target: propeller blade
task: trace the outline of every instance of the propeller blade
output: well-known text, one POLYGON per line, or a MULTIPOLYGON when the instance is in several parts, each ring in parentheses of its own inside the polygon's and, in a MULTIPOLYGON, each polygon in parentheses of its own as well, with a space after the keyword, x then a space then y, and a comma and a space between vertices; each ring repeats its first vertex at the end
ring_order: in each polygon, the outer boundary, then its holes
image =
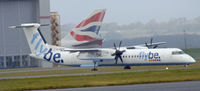
POLYGON ((115 53, 111 54, 111 56, 115 56, 116 55, 116 51, 115 53))
POLYGON ((114 47, 116 51, 117 49, 115 43, 114 42, 114 47))
POLYGON ((158 47, 158 45, 156 45, 153 47, 154 49, 158 47))
POLYGON ((119 56, 120 59, 123 64, 123 60, 121 56, 119 56))
POLYGON ((145 41, 145 45, 148 49, 149 47, 149 46, 145 41))
POLYGON ((122 41, 122 39, 119 44, 119 49, 120 49, 122 41))
POLYGON ((152 45, 153 39, 151 36, 150 44, 152 45))
POLYGON ((123 50, 122 53, 126 51, 127 50, 123 50))
POLYGON ((118 60, 118 56, 116 56, 115 59, 115 64, 117 64, 118 60))

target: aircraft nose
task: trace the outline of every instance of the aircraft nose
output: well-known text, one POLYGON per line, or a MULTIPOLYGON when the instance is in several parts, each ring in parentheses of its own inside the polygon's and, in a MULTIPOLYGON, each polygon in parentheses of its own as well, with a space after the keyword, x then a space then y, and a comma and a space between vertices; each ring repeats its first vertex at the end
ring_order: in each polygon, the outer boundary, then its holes
POLYGON ((192 63, 195 63, 197 61, 189 55, 188 54, 187 61, 188 61, 192 63))

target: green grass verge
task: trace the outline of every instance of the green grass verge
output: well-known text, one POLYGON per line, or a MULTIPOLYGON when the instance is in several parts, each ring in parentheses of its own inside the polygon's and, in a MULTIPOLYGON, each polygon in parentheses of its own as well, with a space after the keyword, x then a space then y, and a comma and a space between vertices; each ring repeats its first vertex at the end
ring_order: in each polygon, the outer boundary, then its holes
POLYGON ((8 79, 0 80, 0 91, 5 90, 9 90, 7 91, 13 90, 17 90, 15 91, 22 90, 42 89, 65 88, 83 87, 94 86, 98 86, 113 85, 132 84, 146 83, 163 82, 181 81, 200 80, 200 69, 184 69, 182 70, 174 70, 156 71, 138 72, 122 73, 106 74, 96 75, 76 76, 72 76, 52 77, 37 78, 17 79, 8 79))
MULTIPOLYGON (((77 69, 73 69, 61 70, 45 71, 40 71, 28 72, 24 72, 8 73, 2 73, 1 72, 0 77, 9 77, 24 76, 30 76, 45 75, 63 74, 68 74, 83 73, 91 73, 106 72, 110 72, 125 71, 129 71, 144 70, 159 69, 165 69, 165 66, 132 66, 132 69, 128 70, 124 70, 123 67, 124 66, 120 66, 118 67, 98 67, 98 71, 91 71, 92 68, 87 68, 81 69, 83 68, 77 69)), ((189 68, 199 68, 200 66, 200 61, 197 61, 195 64, 189 65, 189 68)), ((169 67, 169 69, 180 68, 184 68, 184 66, 182 65, 172 65, 167 67, 169 67)))
MULTIPOLYGON (((81 69, 83 68, 77 69, 73 69, 61 70, 45 71, 41 71, 27 72, 23 72, 7 73, 2 73, 1 72, 0 77, 10 77, 25 76, 30 76, 45 75, 63 74, 68 74, 83 73, 91 73, 106 72, 110 72, 125 71, 130 71, 145 70, 160 69, 165 69, 165 66, 132 66, 132 69, 128 70, 124 70, 123 67, 124 66, 120 66, 118 67, 98 67, 98 71, 91 71, 92 68, 87 68, 81 69)), ((189 64, 189 68, 199 68, 200 66, 200 61, 197 61, 197 63, 190 65, 189 64)), ((172 65, 167 67, 169 67, 169 69, 180 68, 184 68, 184 66, 182 65, 172 65)))

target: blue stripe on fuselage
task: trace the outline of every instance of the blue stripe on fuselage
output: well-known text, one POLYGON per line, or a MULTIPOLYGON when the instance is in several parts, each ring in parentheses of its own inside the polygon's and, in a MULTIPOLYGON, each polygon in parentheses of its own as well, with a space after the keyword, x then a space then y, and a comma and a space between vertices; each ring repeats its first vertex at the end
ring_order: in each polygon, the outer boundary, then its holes
MULTIPOLYGON (((98 64, 98 66, 128 66, 126 65, 133 66, 152 66, 152 65, 156 66, 163 65, 187 65, 196 63, 194 62, 184 62, 182 63, 141 63, 127 64, 98 64)), ((64 66, 78 67, 82 66, 77 64, 78 65, 68 65, 64 64, 64 66)), ((100 61, 100 63, 101 63, 101 62, 100 61)), ((91 64, 90 63, 90 65, 91 65, 91 64)))
POLYGON ((100 64, 97 66, 124 66, 128 65, 133 66, 145 66, 158 65, 156 66, 163 65, 187 65, 196 63, 194 62, 183 62, 181 63, 140 63, 126 64, 100 64))

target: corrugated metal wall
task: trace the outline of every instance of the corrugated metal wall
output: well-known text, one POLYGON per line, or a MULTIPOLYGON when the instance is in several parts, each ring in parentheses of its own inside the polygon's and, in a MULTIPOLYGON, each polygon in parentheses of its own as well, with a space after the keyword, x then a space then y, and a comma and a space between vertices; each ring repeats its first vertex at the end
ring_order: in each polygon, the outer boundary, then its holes
MULTIPOLYGON (((41 60, 34 59, 29 57, 30 49, 27 43, 24 33, 21 29, 10 29, 7 27, 14 25, 18 25, 22 23, 33 23, 50 24, 50 19, 49 15, 50 11, 50 1, 48 0, 0 0, 0 68, 8 68, 25 67, 29 67, 48 66, 48 67, 52 65, 45 62, 41 62, 41 60)), ((50 26, 48 27, 41 28, 42 32, 48 43, 51 43, 50 34, 50 26)))
POLYGON ((14 25, 18 25, 22 23, 24 23, 37 22, 38 18, 37 20, 39 14, 37 14, 37 11, 36 2, 38 2, 38 0, 0 0, 0 56, 4 56, 21 55, 25 55, 31 52, 30 51, 30 50, 26 41, 25 36, 23 31, 20 31, 23 29, 12 30, 14 29, 8 29, 9 26, 14 25))

